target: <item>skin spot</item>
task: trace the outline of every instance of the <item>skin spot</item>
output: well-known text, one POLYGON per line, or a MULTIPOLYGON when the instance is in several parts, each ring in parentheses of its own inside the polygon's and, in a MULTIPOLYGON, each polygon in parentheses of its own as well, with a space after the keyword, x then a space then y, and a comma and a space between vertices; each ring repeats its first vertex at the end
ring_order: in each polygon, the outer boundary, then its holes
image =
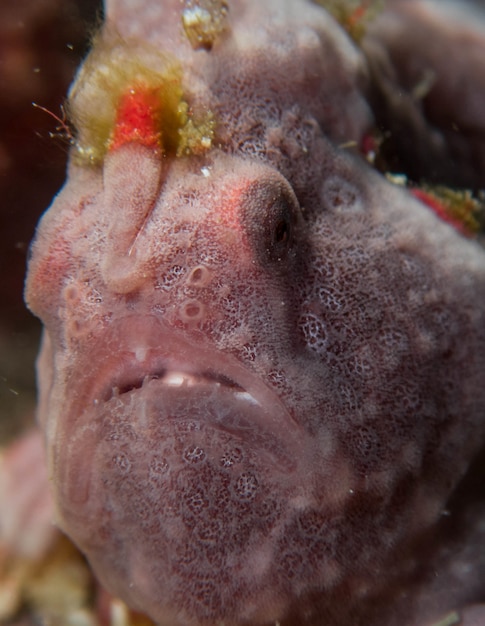
POLYGON ((210 282, 211 278, 211 273, 209 269, 204 265, 199 265, 192 269, 187 278, 187 284, 191 286, 203 288, 208 286, 210 282))

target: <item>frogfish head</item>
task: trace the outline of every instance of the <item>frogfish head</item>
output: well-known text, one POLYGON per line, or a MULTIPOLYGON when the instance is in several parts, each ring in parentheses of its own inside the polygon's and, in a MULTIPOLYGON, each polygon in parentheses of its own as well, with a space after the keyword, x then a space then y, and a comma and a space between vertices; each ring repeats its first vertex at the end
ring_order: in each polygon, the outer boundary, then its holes
MULTIPOLYGON (((343 136, 360 137, 368 128, 369 112, 359 93, 358 53, 318 6, 294 2, 290 29, 265 37, 246 28, 240 41, 226 33, 194 52, 187 41, 181 57, 193 68, 190 116, 176 63, 147 49, 141 66, 124 43, 98 44, 101 56, 89 58, 70 96, 71 113, 79 127, 65 186, 41 221, 31 252, 25 300, 45 326, 38 366, 39 396, 38 420, 45 432, 58 523, 86 555, 104 586, 165 626, 296 624, 352 623, 352 604, 376 595, 401 573, 395 557, 436 521, 483 438, 485 343, 485 268, 482 249, 442 224, 413 197, 337 147, 343 136), (218 116, 218 131, 204 112, 208 101, 218 116), (103 104, 85 112, 102 86, 103 104), (309 16, 297 29, 300 4, 309 16), (227 73, 227 59, 238 72, 227 73), (91 137, 104 135, 98 146, 91 137)), ((408 575, 418 561, 399 560, 408 575)))

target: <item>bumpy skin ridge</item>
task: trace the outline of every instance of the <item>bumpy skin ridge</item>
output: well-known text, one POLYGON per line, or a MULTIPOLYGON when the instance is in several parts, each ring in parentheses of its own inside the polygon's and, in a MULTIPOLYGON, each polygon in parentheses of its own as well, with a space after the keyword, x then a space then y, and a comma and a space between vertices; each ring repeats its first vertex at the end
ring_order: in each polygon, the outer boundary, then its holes
POLYGON ((71 105, 85 121, 106 103, 106 93, 92 94, 89 65, 102 64, 114 36, 153 63, 152 46, 181 62, 184 98, 193 112, 210 111, 217 122, 210 149, 177 158, 132 141, 108 151, 103 162, 94 166, 72 158, 66 185, 40 223, 33 247, 26 289, 27 303, 46 325, 39 363, 39 421, 45 430, 58 522, 86 554, 102 582, 113 592, 165 625, 350 624, 404 625, 435 620, 448 610, 483 601, 485 561, 477 547, 484 541, 483 508, 474 488, 462 481, 485 438, 485 254, 478 242, 463 238, 402 188, 391 184, 344 144, 359 146, 374 122, 366 97, 368 76, 364 56, 321 8, 308 2, 229 2, 228 24, 210 50, 193 50, 180 25, 181 3, 125 2, 107 1, 108 24, 71 93, 71 105))

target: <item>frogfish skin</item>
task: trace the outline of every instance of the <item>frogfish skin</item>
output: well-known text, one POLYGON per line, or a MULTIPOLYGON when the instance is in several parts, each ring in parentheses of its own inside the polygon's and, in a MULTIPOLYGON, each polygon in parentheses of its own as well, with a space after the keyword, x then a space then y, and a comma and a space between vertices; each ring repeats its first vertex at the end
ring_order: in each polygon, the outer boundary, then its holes
POLYGON ((418 169, 421 143, 432 157, 421 167, 430 178, 449 172, 476 190, 484 181, 483 163, 485 37, 483 13, 472 3, 449 3, 427 0, 391 1, 368 25, 363 39, 355 42, 321 2, 302 0, 106 0, 106 19, 70 92, 67 106, 74 131, 66 184, 39 223, 28 268, 25 301, 45 326, 38 366, 38 420, 44 432, 57 523, 81 548, 104 587, 163 626, 425 626, 454 615, 465 625, 485 624, 485 514, 482 452, 485 439, 485 252, 479 236, 466 237, 415 195, 378 171, 362 148, 383 120, 400 121, 391 132, 407 147, 407 162, 418 169), (452 66, 454 49, 465 55, 458 88, 452 66), (435 54, 431 41, 450 45, 450 54, 435 54), (460 145, 450 130, 453 118, 462 129, 460 145), (421 82, 412 88, 411 68, 421 82))

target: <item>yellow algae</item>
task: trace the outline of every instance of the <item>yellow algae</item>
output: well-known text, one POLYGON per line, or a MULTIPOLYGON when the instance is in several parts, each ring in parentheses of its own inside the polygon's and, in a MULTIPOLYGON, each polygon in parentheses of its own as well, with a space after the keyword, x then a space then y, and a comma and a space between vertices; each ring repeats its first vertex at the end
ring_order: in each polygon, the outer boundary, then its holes
POLYGON ((179 111, 183 122, 179 132, 179 141, 177 149, 177 156, 181 156, 191 154, 200 154, 211 148, 214 135, 215 123, 212 113, 208 109, 202 116, 192 114, 185 102, 180 104, 179 111))
POLYGON ((100 163, 109 149, 115 129, 119 105, 125 94, 140 91, 149 92, 156 100, 156 117, 164 153, 168 155, 199 153, 210 147, 213 130, 213 121, 210 113, 196 117, 188 115, 189 106, 184 99, 181 65, 175 57, 144 43, 125 40, 116 35, 105 33, 94 41, 94 45, 69 94, 68 105, 69 116, 76 129, 76 135, 73 141, 75 158, 80 162, 95 165, 100 163))
POLYGON ((384 8, 384 0, 313 0, 318 4, 328 11, 341 25, 355 41, 359 42, 365 34, 367 26, 384 8))
POLYGON ((432 625, 435 626, 457 626, 461 623, 461 619, 458 613, 456 612, 451 612, 445 617, 439 621, 432 625))
POLYGON ((471 233, 477 233, 482 229, 485 222, 485 203, 479 199, 475 198, 470 190, 459 190, 442 186, 426 186, 421 187, 423 190, 439 201, 450 218, 460 223, 471 233))
POLYGON ((477 198, 470 189, 457 189, 440 185, 431 185, 423 182, 420 186, 413 186, 405 175, 388 172, 384 175, 393 184, 404 187, 408 187, 415 196, 433 209, 444 221, 448 221, 464 233, 470 235, 483 232, 485 225, 485 198, 481 192, 477 198))
POLYGON ((216 40, 224 31, 227 25, 227 18, 228 8, 226 0, 185 0, 185 5, 182 15, 182 24, 187 37, 191 45, 195 49, 203 49, 210 50, 216 40))

